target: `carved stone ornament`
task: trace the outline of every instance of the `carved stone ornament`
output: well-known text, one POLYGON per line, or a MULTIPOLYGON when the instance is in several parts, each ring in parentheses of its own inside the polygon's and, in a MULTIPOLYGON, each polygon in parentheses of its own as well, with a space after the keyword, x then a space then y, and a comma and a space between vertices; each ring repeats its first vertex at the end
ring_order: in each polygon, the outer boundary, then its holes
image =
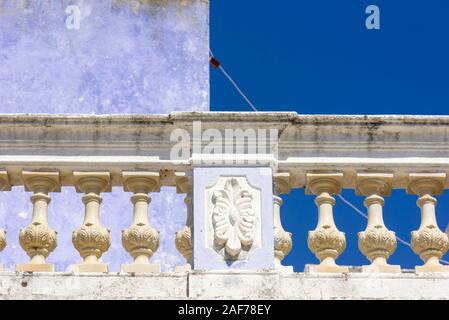
POLYGON ((274 241, 275 257, 276 257, 281 261, 289 254, 292 249, 292 234, 283 230, 279 229, 275 229, 274 232, 274 241))
POLYGON ((256 208, 254 196, 255 193, 246 181, 246 178, 227 178, 221 183, 222 187, 212 191, 211 196, 212 209, 210 213, 213 232, 213 245, 215 250, 219 253, 227 260, 243 260, 256 242, 260 244, 260 235, 258 238, 256 230, 258 229, 260 234, 260 213, 258 208, 256 208))
POLYGON ((47 258, 50 253, 55 249, 57 245, 56 232, 50 228, 46 225, 39 222, 34 222, 24 229, 20 230, 19 238, 19 242, 21 246, 26 252, 31 259, 38 255, 47 258))
POLYGON ((89 256, 95 256, 98 258, 100 258, 104 252, 108 250, 111 244, 110 235, 110 230, 99 225, 98 224, 86 223, 78 230, 73 232, 72 241, 75 247, 80 253, 81 257, 85 258, 89 256))
POLYGON ((281 261, 289 254, 292 249, 292 234, 289 232, 287 232, 283 229, 280 218, 280 209, 283 203, 282 199, 278 196, 274 196, 274 246, 275 262, 277 267, 281 266, 281 261))
POLYGON ((19 243, 31 260, 29 264, 20 264, 16 265, 16 271, 24 271, 35 272, 54 271, 54 265, 46 263, 46 259, 52 251, 54 251, 57 245, 57 232, 49 227, 48 220, 48 206, 51 201, 48 192, 60 191, 59 172, 41 172, 23 171, 22 174, 25 185, 25 190, 34 192, 30 199, 33 204, 33 211, 31 223, 25 228, 20 230, 19 237, 19 243))
MULTIPOLYGON (((184 189, 179 191, 187 191, 188 193, 185 198, 184 201, 186 205, 187 213, 185 226, 180 230, 176 232, 175 239, 175 246, 179 253, 180 252, 185 259, 187 263, 183 265, 177 266, 175 268, 175 272, 184 272, 192 269, 193 263, 193 251, 192 232, 193 214, 193 210, 191 193, 191 189, 189 186, 188 190, 184 189)), ((191 186, 191 183, 188 184, 191 186)))
POLYGON ((188 226, 183 226, 185 227, 181 230, 176 232, 175 243, 176 248, 183 256, 186 260, 186 261, 190 262, 192 260, 193 246, 191 236, 191 228, 188 226))
POLYGON ((412 248, 415 253, 418 254, 423 261, 426 262, 432 257, 436 257, 439 259, 448 251, 449 245, 449 240, 447 234, 443 233, 436 225, 428 225, 422 229, 411 233, 412 237, 411 242, 412 248))
POLYGON ((345 250, 346 246, 345 234, 337 229, 335 226, 328 225, 324 225, 312 231, 309 231, 308 238, 308 246, 311 251, 314 252, 317 257, 320 261, 330 257, 334 260, 345 250))
POLYGON ((143 255, 149 258, 156 252, 159 247, 159 231, 158 231, 144 223, 138 223, 130 228, 123 231, 122 234, 122 243, 125 249, 134 259, 139 256, 143 255))
POLYGON ((180 230, 176 232, 175 241, 175 246, 177 250, 181 253, 186 260, 190 268, 191 268, 193 257, 192 227, 193 219, 192 186, 192 177, 187 175, 184 173, 176 173, 177 178, 176 183, 178 193, 182 193, 186 194, 184 201, 186 208, 186 219, 185 226, 180 230))
POLYGON ((439 229, 436 218, 436 211, 437 199, 432 196, 434 194, 441 194, 444 188, 446 177, 446 173, 409 173, 409 181, 408 192, 419 195, 417 204, 421 211, 421 224, 418 230, 411 233, 411 246, 414 252, 424 261, 424 265, 415 267, 415 272, 449 272, 449 267, 441 264, 440 260, 449 249, 449 242, 448 235, 444 233, 439 229))
POLYGON ((397 242, 395 234, 393 231, 389 231, 385 226, 381 225, 377 225, 363 232, 359 232, 359 243, 358 243, 360 251, 371 261, 373 261, 377 258, 382 258, 387 259, 395 251, 397 246, 397 242))
POLYGON ((110 230, 102 226, 100 220, 100 205, 102 201, 100 194, 102 192, 111 190, 110 175, 108 172, 74 172, 75 184, 77 192, 83 192, 86 194, 81 198, 85 206, 84 220, 81 228, 73 232, 72 239, 74 246, 79 252, 83 260, 82 264, 74 265, 73 271, 78 272, 108 272, 107 264, 101 262, 100 259, 104 252, 108 250, 111 244, 110 234, 110 230))

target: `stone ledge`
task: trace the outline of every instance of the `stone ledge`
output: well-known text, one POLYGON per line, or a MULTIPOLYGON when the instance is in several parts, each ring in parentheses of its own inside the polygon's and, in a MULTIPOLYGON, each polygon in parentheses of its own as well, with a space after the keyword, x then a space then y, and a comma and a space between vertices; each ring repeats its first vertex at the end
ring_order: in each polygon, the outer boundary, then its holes
POLYGON ((263 299, 267 300, 276 299, 449 299, 449 274, 417 274, 413 273, 391 274, 366 274, 362 273, 328 274, 280 273, 272 271, 222 272, 191 271, 182 273, 169 273, 137 275, 116 273, 100 274, 46 273, 16 273, 8 272, 0 273, 0 299, 263 299))
POLYGON ((181 299, 186 297, 187 287, 187 276, 184 274, 163 274, 153 275, 149 274, 143 275, 104 273, 75 274, 71 273, 5 273, 0 273, 0 299, 90 299, 181 299))

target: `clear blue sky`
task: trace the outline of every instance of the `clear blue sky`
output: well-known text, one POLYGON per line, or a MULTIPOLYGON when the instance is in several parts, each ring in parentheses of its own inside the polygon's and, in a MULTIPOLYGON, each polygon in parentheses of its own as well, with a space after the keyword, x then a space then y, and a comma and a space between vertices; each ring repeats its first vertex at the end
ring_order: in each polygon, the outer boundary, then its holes
MULTIPOLYGON (((315 0, 311 1, 293 0, 211 0, 211 46, 215 54, 260 111, 293 111, 306 114, 449 114, 449 20, 449 0, 375 0, 371 1, 355 0, 315 0), (381 12, 381 30, 366 30, 365 25, 365 8, 370 4, 379 5, 381 12)), ((304 190, 294 190, 291 194, 283 197, 285 201, 282 211, 283 225, 294 235, 294 248, 284 262, 295 267, 295 271, 302 271, 305 263, 313 263, 317 261, 307 247, 307 231, 314 229, 317 221, 317 211, 312 197, 304 195, 304 190)), ((416 197, 397 190, 386 201, 384 216, 386 225, 409 242, 410 231, 418 229, 420 219, 419 209, 415 204, 416 197)), ((365 228, 366 221, 337 199, 335 214, 337 226, 347 235, 347 249, 338 260, 339 264, 360 265, 369 263, 357 248, 357 233, 365 228)), ((211 111, 251 111, 247 105, 220 72, 211 69, 211 111)), ((398 243, 398 249, 390 259, 391 264, 401 264, 403 268, 411 268, 422 262, 410 249, 398 243)), ((449 220, 449 195, 446 191, 438 200, 437 217, 440 227, 444 230, 449 220)), ((363 210, 363 198, 355 196, 353 190, 345 190, 344 195, 363 210)))

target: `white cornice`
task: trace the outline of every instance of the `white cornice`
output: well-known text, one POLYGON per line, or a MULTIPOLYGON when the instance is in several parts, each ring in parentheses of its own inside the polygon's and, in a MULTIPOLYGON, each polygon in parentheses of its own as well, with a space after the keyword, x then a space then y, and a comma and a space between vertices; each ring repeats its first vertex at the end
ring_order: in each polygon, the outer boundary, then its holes
MULTIPOLYGON (((269 112, 253 113, 213 112, 208 113, 194 112, 177 112, 167 115, 122 115, 0 114, 0 169, 7 169, 13 186, 22 183, 19 173, 23 170, 33 170, 56 169, 61 171, 63 185, 71 184, 65 176, 72 170, 97 170, 99 166, 104 170, 110 170, 113 185, 121 185, 120 173, 124 170, 165 170, 187 172, 202 159, 198 156, 176 163, 170 160, 170 151, 174 144, 170 139, 170 133, 177 128, 185 129, 192 136, 193 122, 200 121, 202 130, 214 128, 221 132, 227 129, 277 129, 279 134, 278 158, 268 164, 282 172, 291 172, 292 187, 304 186, 304 177, 307 172, 332 170, 344 173, 343 187, 354 187, 353 180, 357 171, 391 172, 395 174, 393 188, 404 188, 408 172, 449 172, 449 116, 373 115, 300 115, 294 112, 278 113, 269 112)), ((240 140, 235 143, 240 146, 245 140, 240 140)))

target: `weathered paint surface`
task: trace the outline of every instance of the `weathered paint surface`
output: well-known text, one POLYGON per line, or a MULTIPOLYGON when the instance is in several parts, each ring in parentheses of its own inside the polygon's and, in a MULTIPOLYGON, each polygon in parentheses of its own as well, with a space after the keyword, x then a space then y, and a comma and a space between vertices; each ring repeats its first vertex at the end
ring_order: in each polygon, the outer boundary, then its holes
POLYGON ((202 0, 177 1, 87 0, 1 0, 0 5, 0 90, 1 112, 95 113, 99 114, 148 113, 165 113, 176 110, 209 110, 209 86, 208 51, 209 47, 208 4, 202 0), (72 11, 66 9, 70 6, 79 7, 79 29, 73 29, 72 11))

